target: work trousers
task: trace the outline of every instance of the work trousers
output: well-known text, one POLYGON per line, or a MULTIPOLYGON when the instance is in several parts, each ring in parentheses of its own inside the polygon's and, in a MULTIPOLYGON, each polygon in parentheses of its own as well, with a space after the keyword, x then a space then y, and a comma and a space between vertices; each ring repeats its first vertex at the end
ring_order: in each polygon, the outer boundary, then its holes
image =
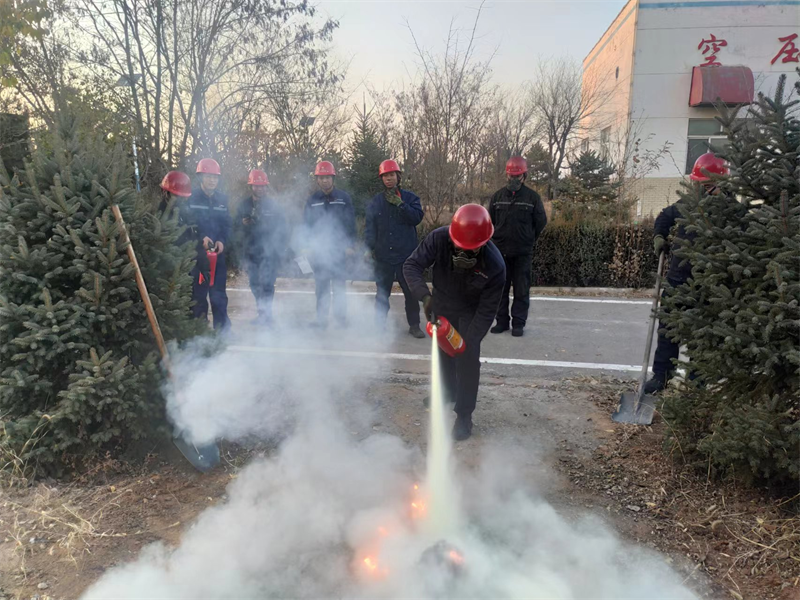
POLYGON ((504 256, 506 271, 506 282, 496 317, 498 325, 508 327, 510 322, 513 328, 524 328, 528 315, 530 303, 530 295, 532 260, 532 254, 524 254, 513 256, 504 256), (514 300, 511 304, 509 318, 509 294, 513 285, 514 300))
POLYGON ((193 318, 208 319, 208 305, 210 301, 213 320, 213 329, 218 330, 226 330, 231 326, 227 311, 228 301, 226 289, 227 270, 226 266, 225 253, 218 254, 216 265, 214 286, 210 286, 208 279, 201 284, 199 280, 199 272, 196 268, 193 274, 192 298, 195 302, 192 308, 193 318))
POLYGON ((265 258, 256 258, 247 261, 246 266, 251 290, 256 300, 257 312, 257 319, 267 322, 272 320, 272 308, 275 290, 275 283, 277 276, 277 270, 275 266, 276 261, 265 258))
MULTIPOLYGON (((666 382, 670 380, 674 372, 675 368, 673 361, 679 359, 680 348, 680 344, 673 341, 667 337, 665 325, 659 319, 658 328, 657 344, 653 362, 653 369, 654 377, 662 380, 666 382)), ((670 287, 676 287, 682 284, 682 281, 674 280, 669 279, 669 286, 663 290, 661 295, 662 303, 668 292, 670 287)), ((671 310, 664 308, 664 312, 669 314, 671 310)))
POLYGON ((408 286, 403 273, 403 263, 394 264, 376 261, 374 265, 377 291, 376 298, 376 322, 381 325, 385 323, 390 306, 390 296, 394 281, 399 283, 404 295, 405 303, 405 312, 409 327, 420 326, 420 314, 419 303, 413 296, 408 286))
POLYGON ((331 306, 331 296, 333 296, 333 315, 335 320, 341 325, 346 325, 347 321, 346 290, 346 280, 339 275, 325 269, 316 269, 315 274, 316 304, 317 316, 317 322, 321 325, 327 325, 331 306))
MULTIPOLYGON (((455 402, 454 410, 458 416, 469 417, 473 413, 476 407, 480 376, 480 348, 481 340, 465 340, 466 347, 463 353, 451 357, 439 349, 441 372, 445 396, 445 400, 455 402)), ((467 332, 474 316, 473 314, 463 315, 449 313, 445 310, 435 314, 446 317, 462 336, 467 332)))

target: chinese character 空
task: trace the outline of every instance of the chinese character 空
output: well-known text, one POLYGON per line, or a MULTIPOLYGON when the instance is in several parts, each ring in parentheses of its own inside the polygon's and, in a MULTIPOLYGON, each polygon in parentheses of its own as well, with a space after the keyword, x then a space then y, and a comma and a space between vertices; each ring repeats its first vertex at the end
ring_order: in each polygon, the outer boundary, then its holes
POLYGON ((772 65, 783 55, 782 63, 800 62, 800 49, 797 48, 794 41, 798 38, 798 34, 796 33, 785 37, 779 38, 779 42, 784 42, 784 45, 771 61, 772 65))
POLYGON ((706 62, 699 66, 721 66, 721 63, 717 62, 717 58, 716 54, 720 51, 721 48, 727 46, 727 41, 723 39, 717 39, 714 34, 710 34, 710 40, 703 39, 698 46, 698 51, 703 47, 702 53, 706 58, 706 62))

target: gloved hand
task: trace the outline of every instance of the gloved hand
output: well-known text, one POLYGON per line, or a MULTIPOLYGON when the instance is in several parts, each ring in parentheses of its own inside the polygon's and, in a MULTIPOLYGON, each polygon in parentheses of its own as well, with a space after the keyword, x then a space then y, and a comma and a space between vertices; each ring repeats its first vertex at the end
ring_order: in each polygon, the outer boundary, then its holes
POLYGON ((433 314, 432 295, 425 295, 422 300, 422 305, 423 311, 428 322, 431 322, 433 318, 433 314))
POLYGON ((363 256, 363 259, 367 262, 373 262, 374 260, 374 251, 367 249, 369 250, 366 250, 363 256))
POLYGON ((399 206, 403 204, 401 197, 394 194, 387 194, 387 201, 389 202, 395 206, 399 206))
POLYGON ((654 251, 656 256, 659 257, 662 251, 666 254, 669 250, 669 246, 667 242, 664 237, 660 235, 656 235, 654 238, 654 251))

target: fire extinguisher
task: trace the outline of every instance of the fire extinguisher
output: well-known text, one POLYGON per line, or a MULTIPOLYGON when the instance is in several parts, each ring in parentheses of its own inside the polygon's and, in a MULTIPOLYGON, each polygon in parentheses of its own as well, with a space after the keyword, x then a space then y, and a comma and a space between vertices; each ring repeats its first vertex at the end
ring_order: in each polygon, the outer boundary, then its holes
MULTIPOLYGON (((212 287, 214 286, 216 266, 218 257, 217 252, 209 250, 207 251, 207 255, 209 263, 209 286, 212 287)), ((205 282, 205 278, 201 272, 199 276, 199 284, 201 285, 205 282)))
POLYGON ((426 328, 428 334, 433 338, 433 329, 435 324, 437 329, 436 334, 439 348, 449 356, 454 357, 459 354, 463 353, 466 348, 465 341, 449 321, 444 317, 436 317, 434 321, 428 322, 426 328))

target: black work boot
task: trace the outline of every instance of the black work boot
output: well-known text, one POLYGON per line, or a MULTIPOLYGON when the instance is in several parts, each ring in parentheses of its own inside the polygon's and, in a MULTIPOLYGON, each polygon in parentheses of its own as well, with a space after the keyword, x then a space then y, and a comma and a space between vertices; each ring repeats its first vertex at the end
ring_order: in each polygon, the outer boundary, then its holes
POLYGON ((644 394, 654 394, 659 392, 665 389, 667 379, 665 375, 659 374, 655 374, 652 378, 645 383, 644 388, 644 394))
POLYGON ((462 441, 467 439, 471 436, 473 425, 471 416, 467 416, 457 415, 452 432, 453 439, 456 441, 462 441))
POLYGON ((419 325, 411 325, 409 328, 409 334, 413 337, 417 339, 424 339, 425 335, 422 331, 419 325))
POLYGON ((512 330, 512 336, 515 337, 522 337, 523 335, 523 331, 524 331, 523 327, 513 327, 512 330))
POLYGON ((495 334, 499 334, 509 330, 509 326, 498 323, 498 324, 491 328, 491 333, 495 334))

